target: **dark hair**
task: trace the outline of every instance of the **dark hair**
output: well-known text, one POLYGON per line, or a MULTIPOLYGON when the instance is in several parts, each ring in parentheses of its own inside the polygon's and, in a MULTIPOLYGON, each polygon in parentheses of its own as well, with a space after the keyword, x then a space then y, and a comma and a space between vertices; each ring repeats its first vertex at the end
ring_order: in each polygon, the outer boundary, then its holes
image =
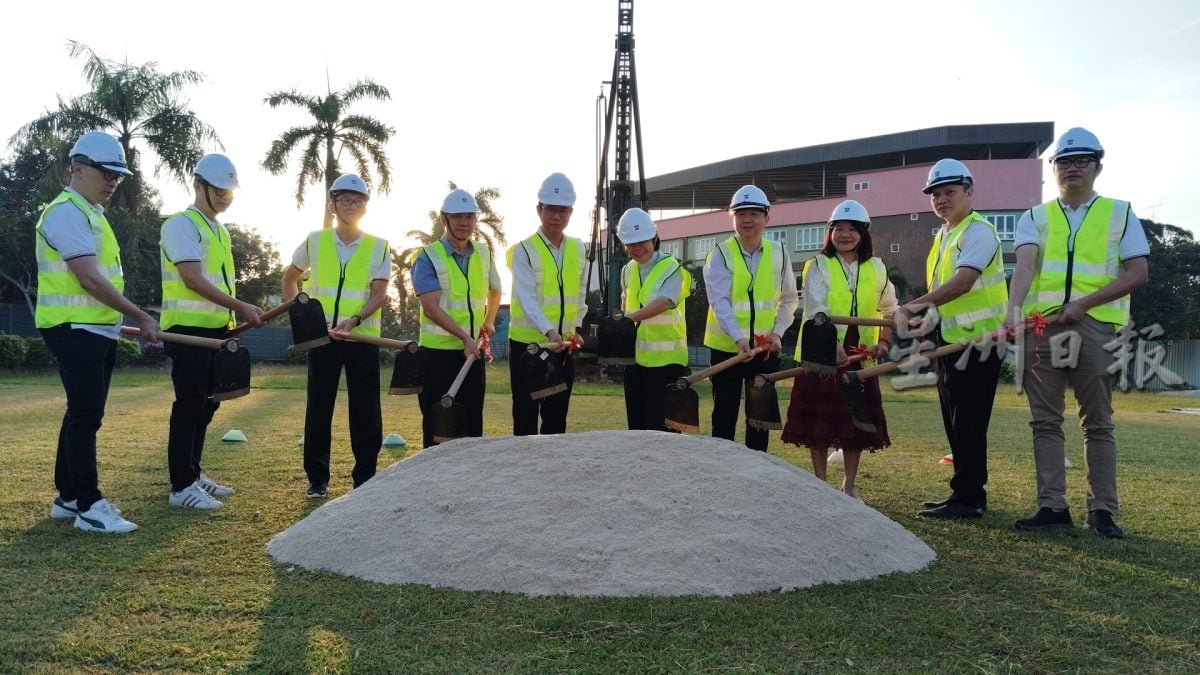
POLYGON ((856 221, 844 220, 830 222, 826 230, 824 244, 820 252, 827 257, 833 257, 837 255, 837 250, 832 240, 832 231, 838 222, 850 222, 861 237, 857 250, 858 262, 862 263, 873 257, 873 244, 869 230, 865 224, 856 221))

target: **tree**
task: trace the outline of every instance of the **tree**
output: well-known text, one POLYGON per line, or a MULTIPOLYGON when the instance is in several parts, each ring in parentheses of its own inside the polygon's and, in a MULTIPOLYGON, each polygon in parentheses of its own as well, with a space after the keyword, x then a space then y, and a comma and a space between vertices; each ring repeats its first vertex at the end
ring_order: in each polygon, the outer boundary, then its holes
POLYGON ((252 228, 230 223, 226 225, 230 235, 236 275, 236 296, 242 301, 265 307, 271 300, 279 295, 283 273, 278 250, 274 242, 263 237, 252 228))
POLYGON ((11 302, 20 299, 28 306, 32 315, 35 306, 37 273, 34 249, 34 230, 43 204, 51 200, 62 186, 57 185, 52 192, 39 189, 37 177, 58 150, 56 146, 32 142, 21 144, 12 160, 0 164, 0 250, 5 251, 0 257, 0 300, 11 302))
POLYGON ((1136 328, 1144 328, 1157 324, 1164 330, 1163 339, 1185 339, 1200 338, 1200 244, 1196 241, 1190 231, 1173 225, 1141 219, 1150 244, 1149 279, 1147 284, 1133 293, 1131 299, 1131 315, 1136 328))
MULTIPOLYGON (((438 210, 429 210, 428 215, 431 225, 429 231, 414 229, 405 233, 405 237, 418 241, 417 245, 393 253, 393 261, 396 272, 395 284, 402 301, 409 297, 411 290, 411 269, 414 255, 423 247, 442 238, 446 232, 438 210)), ((503 217, 494 211, 493 201, 501 196, 500 189, 492 187, 485 187, 476 192, 474 196, 480 211, 476 233, 478 239, 482 239, 487 245, 492 257, 492 264, 496 265, 498 248, 506 245, 506 237, 503 228, 503 217)), ((454 181, 448 181, 449 190, 458 189, 454 181)))
POLYGON ((685 319, 689 344, 694 345, 702 344, 707 321, 707 314, 709 307, 703 270, 704 260, 699 260, 684 262, 683 267, 691 273, 693 280, 693 287, 690 295, 685 301, 685 319))
POLYGON ((202 154, 202 143, 209 142, 220 145, 216 132, 196 117, 177 96, 185 86, 203 81, 203 74, 190 70, 162 73, 152 61, 142 64, 119 63, 105 59, 84 44, 71 41, 69 53, 71 57, 84 60, 83 73, 91 88, 89 92, 68 101, 59 98, 58 107, 21 128, 10 140, 10 146, 32 142, 47 145, 55 138, 62 149, 47 163, 38 179, 42 191, 61 189, 67 172, 66 148, 81 134, 93 130, 107 131, 117 138, 124 149, 128 166, 134 175, 123 181, 112 197, 110 207, 138 215, 140 208, 152 202, 141 195, 146 188, 141 169, 141 154, 135 142, 149 147, 157 156, 155 175, 165 170, 168 175, 184 184, 190 184, 192 169, 202 154))
MULTIPOLYGON (((299 158, 295 197, 298 209, 303 205, 306 186, 324 181, 326 199, 332 183, 341 172, 339 161, 341 151, 345 149, 351 156, 357 173, 369 188, 373 183, 372 168, 378 175, 378 191, 384 193, 390 191, 390 165, 384 146, 394 133, 392 127, 372 117, 346 114, 348 107, 361 99, 390 100, 390 92, 367 78, 345 89, 329 93, 323 98, 293 90, 273 92, 263 101, 273 109, 286 105, 296 106, 307 110, 312 118, 312 124, 290 128, 273 142, 261 165, 272 174, 280 175, 288 171, 288 161, 297 146, 304 146, 299 158)), ((323 228, 332 227, 332 215, 326 207, 323 218, 323 228)))

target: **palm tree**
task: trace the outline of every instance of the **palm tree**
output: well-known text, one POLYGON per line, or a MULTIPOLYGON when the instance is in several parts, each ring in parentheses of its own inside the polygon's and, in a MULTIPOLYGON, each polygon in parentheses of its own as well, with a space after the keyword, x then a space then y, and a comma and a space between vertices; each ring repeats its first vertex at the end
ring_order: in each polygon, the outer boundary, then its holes
MULTIPOLYGON (((326 200, 328 189, 340 173, 339 157, 342 149, 350 153, 356 171, 369 188, 373 184, 372 169, 378 174, 378 192, 388 193, 390 187, 390 165, 384 147, 395 131, 392 127, 370 116, 345 114, 348 107, 361 99, 390 100, 390 92, 384 87, 366 78, 345 89, 329 93, 323 98, 294 90, 273 92, 263 101, 273 109, 288 104, 306 109, 313 116, 312 124, 290 128, 273 142, 262 163, 262 167, 277 176, 287 171, 289 158, 297 146, 303 145, 296 185, 295 200, 298 208, 303 205, 306 186, 324 180, 326 200)), ((332 215, 326 207, 322 227, 332 227, 332 215)))
POLYGON ((124 149, 128 166, 134 175, 122 183, 112 198, 111 205, 132 213, 157 209, 143 193, 147 190, 140 168, 142 156, 134 141, 147 145, 157 156, 155 176, 164 170, 173 178, 185 184, 190 182, 192 169, 202 153, 202 145, 206 142, 221 146, 216 132, 196 116, 177 95, 186 86, 203 82, 204 75, 190 70, 165 73, 159 71, 156 63, 131 64, 127 61, 119 63, 103 58, 88 46, 72 41, 69 50, 70 57, 84 59, 83 73, 92 90, 71 100, 58 99, 58 107, 19 129, 10 140, 11 147, 31 143, 56 143, 65 149, 47 167, 40 178, 43 187, 60 186, 66 170, 65 148, 84 132, 95 130, 107 131, 117 138, 124 149))

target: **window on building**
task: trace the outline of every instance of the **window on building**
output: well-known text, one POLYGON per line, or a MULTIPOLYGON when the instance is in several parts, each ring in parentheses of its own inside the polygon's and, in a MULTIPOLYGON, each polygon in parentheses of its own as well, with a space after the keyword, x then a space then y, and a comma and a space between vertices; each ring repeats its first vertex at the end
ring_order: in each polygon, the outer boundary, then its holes
POLYGON ((901 247, 899 243, 893 243, 890 247, 890 252, 892 253, 896 253, 900 252, 901 248, 901 247))
POLYGON ((803 251, 818 250, 822 247, 824 238, 824 226, 809 226, 796 229, 796 241, 794 250, 799 251, 803 251))
POLYGON ((689 241, 689 260, 704 260, 708 253, 715 249, 716 237, 710 236, 708 237, 694 238, 689 241))
POLYGON ((774 230, 769 230, 765 232, 765 237, 766 239, 780 244, 781 246, 786 247, 787 243, 787 229, 776 229, 774 230))
POLYGON ((852 184, 852 190, 857 192, 858 191, 865 191, 869 189, 869 181, 864 181, 862 182, 856 182, 852 184))
POLYGON ((919 218, 919 214, 917 213, 911 213, 910 216, 910 221, 917 221, 919 218))
POLYGON ((1016 216, 1012 214, 998 214, 985 216, 994 226, 996 229, 998 237, 1001 241, 1013 241, 1015 238, 1016 220, 1016 216))
POLYGON ((932 228, 931 235, 932 236, 937 236, 938 232, 943 228, 939 227, 932 228))
POLYGON ((665 254, 678 258, 680 258, 682 253, 682 241, 678 240, 674 240, 670 241, 662 242, 660 246, 660 251, 665 254))

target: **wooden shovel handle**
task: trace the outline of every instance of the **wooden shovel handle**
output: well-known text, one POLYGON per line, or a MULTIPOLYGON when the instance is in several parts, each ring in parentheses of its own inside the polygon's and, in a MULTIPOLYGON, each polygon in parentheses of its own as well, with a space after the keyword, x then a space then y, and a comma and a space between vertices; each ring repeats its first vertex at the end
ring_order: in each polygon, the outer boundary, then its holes
MULTIPOLYGON (((471 366, 478 359, 478 355, 474 355, 467 356, 464 363, 447 392, 441 399, 442 405, 448 407, 452 403, 458 392, 471 366)), ((482 345, 482 336, 476 344, 478 346, 482 345)))
POLYGON ((568 346, 568 343, 559 341, 549 341, 551 342, 529 343, 526 348, 526 351, 531 354, 537 354, 540 350, 544 349, 553 351, 568 346))
POLYGON ((843 325, 890 327, 894 327, 894 322, 890 320, 880 318, 876 318, 849 316, 827 316, 828 320, 834 324, 843 325))
POLYGON ((724 371, 738 364, 749 360, 756 356, 763 351, 764 347, 756 347, 747 352, 738 354, 717 364, 713 365, 685 378, 681 378, 681 380, 686 380, 687 385, 689 386, 700 380, 707 378, 724 371))
MULTIPOLYGON (((209 348, 215 350, 225 349, 231 342, 236 346, 236 340, 226 340, 173 333, 165 331, 160 331, 159 336, 162 341, 209 348)), ((121 333, 125 335, 141 337, 140 328, 122 325, 121 333)))
MULTIPOLYGON (((799 375, 811 372, 809 368, 803 366, 799 366, 793 368, 762 375, 765 382, 776 382, 780 380, 793 378, 799 375)), ((838 367, 843 367, 863 360, 866 356, 860 355, 849 356, 846 362, 838 367)))
MULTIPOLYGON (((261 318, 262 323, 264 324, 285 313, 287 313, 298 297, 304 294, 298 294, 295 298, 279 305, 264 312, 261 318)), ((241 323, 228 332, 229 337, 233 337, 242 333, 250 329, 251 325, 248 323, 241 323)))
POLYGON ((394 339, 361 334, 349 333, 336 333, 330 330, 330 336, 336 339, 355 341, 403 351, 408 350, 415 341, 403 341, 394 339))

